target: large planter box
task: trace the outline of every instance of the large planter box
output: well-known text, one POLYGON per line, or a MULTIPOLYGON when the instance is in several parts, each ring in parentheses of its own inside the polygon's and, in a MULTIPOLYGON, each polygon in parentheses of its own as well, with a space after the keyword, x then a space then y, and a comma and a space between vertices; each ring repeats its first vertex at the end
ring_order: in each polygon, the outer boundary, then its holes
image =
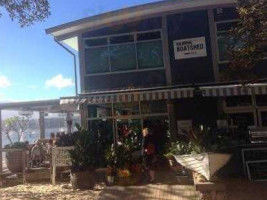
POLYGON ((200 154, 184 155, 174 156, 177 162, 181 164, 183 166, 189 169, 202 175, 209 181, 211 181, 214 174, 221 168, 225 165, 227 164, 231 157, 231 154, 213 153, 204 153, 200 154))

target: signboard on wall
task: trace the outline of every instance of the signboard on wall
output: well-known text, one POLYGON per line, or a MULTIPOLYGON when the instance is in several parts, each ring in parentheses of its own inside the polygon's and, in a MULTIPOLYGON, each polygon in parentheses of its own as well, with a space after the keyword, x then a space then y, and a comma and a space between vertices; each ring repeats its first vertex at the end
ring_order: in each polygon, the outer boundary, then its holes
POLYGON ((183 134, 187 131, 191 130, 192 128, 192 120, 178 120, 177 123, 178 130, 178 134, 183 134))
POLYGON ((174 55, 176 60, 181 59, 193 58, 198 57, 203 57, 207 56, 207 52, 206 47, 205 37, 199 37, 195 38, 191 38, 187 39, 175 40, 173 41, 174 49, 174 55))

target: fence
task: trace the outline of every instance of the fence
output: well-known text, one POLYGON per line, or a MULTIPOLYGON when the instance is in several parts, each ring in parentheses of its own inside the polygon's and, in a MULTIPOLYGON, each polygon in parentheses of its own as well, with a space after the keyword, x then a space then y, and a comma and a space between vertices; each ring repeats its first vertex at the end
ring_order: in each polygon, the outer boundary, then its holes
POLYGON ((69 154, 69 150, 73 149, 73 147, 54 147, 52 151, 52 184, 55 185, 56 181, 56 168, 59 167, 67 167, 71 166, 71 162, 69 154))

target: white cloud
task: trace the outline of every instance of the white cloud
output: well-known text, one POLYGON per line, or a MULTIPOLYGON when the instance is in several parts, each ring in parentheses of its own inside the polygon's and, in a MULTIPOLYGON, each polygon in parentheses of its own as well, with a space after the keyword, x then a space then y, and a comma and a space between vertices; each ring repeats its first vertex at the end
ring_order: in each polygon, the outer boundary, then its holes
POLYGON ((0 75, 0 88, 5 88, 11 86, 11 83, 6 76, 0 75))
POLYGON ((45 83, 45 87, 47 88, 54 87, 60 89, 73 86, 74 84, 71 78, 65 78, 61 75, 63 74, 59 74, 55 76, 50 79, 48 79, 45 83))

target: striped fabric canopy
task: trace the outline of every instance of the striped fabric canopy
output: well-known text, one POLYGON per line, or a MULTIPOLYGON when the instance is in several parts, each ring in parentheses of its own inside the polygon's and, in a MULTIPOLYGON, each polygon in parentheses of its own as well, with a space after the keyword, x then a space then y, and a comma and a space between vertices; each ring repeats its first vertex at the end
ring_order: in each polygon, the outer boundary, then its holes
MULTIPOLYGON (((105 93, 92 93, 78 97, 66 98, 61 98, 60 103, 62 105, 73 104, 71 105, 77 104, 81 104, 85 103, 92 104, 113 103, 126 102, 143 101, 160 100, 175 99, 190 98, 194 97, 194 88, 174 88, 172 89, 146 90, 130 90, 112 91, 113 93, 109 92, 105 93)), ((199 88, 201 92, 203 97, 215 97, 232 96, 251 95, 254 91, 255 95, 262 95, 267 94, 267 84, 251 84, 246 86, 238 85, 229 85, 217 86, 201 87, 199 88)))
POLYGON ((95 93, 89 94, 83 97, 63 98, 59 101, 61 105, 68 104, 82 104, 87 102, 89 104, 115 103, 124 102, 144 101, 159 100, 176 99, 187 98, 191 98, 194 96, 193 91, 194 93, 194 88, 182 88, 176 89, 155 90, 147 91, 132 91, 116 93, 111 93, 99 94, 95 93))
POLYGON ((262 95, 267 94, 267 85, 265 84, 251 84, 246 86, 236 85, 231 85, 219 86, 203 87, 201 88, 202 92, 202 96, 207 97, 228 96, 234 96, 247 95, 251 95, 253 91, 254 91, 256 95, 262 95))

